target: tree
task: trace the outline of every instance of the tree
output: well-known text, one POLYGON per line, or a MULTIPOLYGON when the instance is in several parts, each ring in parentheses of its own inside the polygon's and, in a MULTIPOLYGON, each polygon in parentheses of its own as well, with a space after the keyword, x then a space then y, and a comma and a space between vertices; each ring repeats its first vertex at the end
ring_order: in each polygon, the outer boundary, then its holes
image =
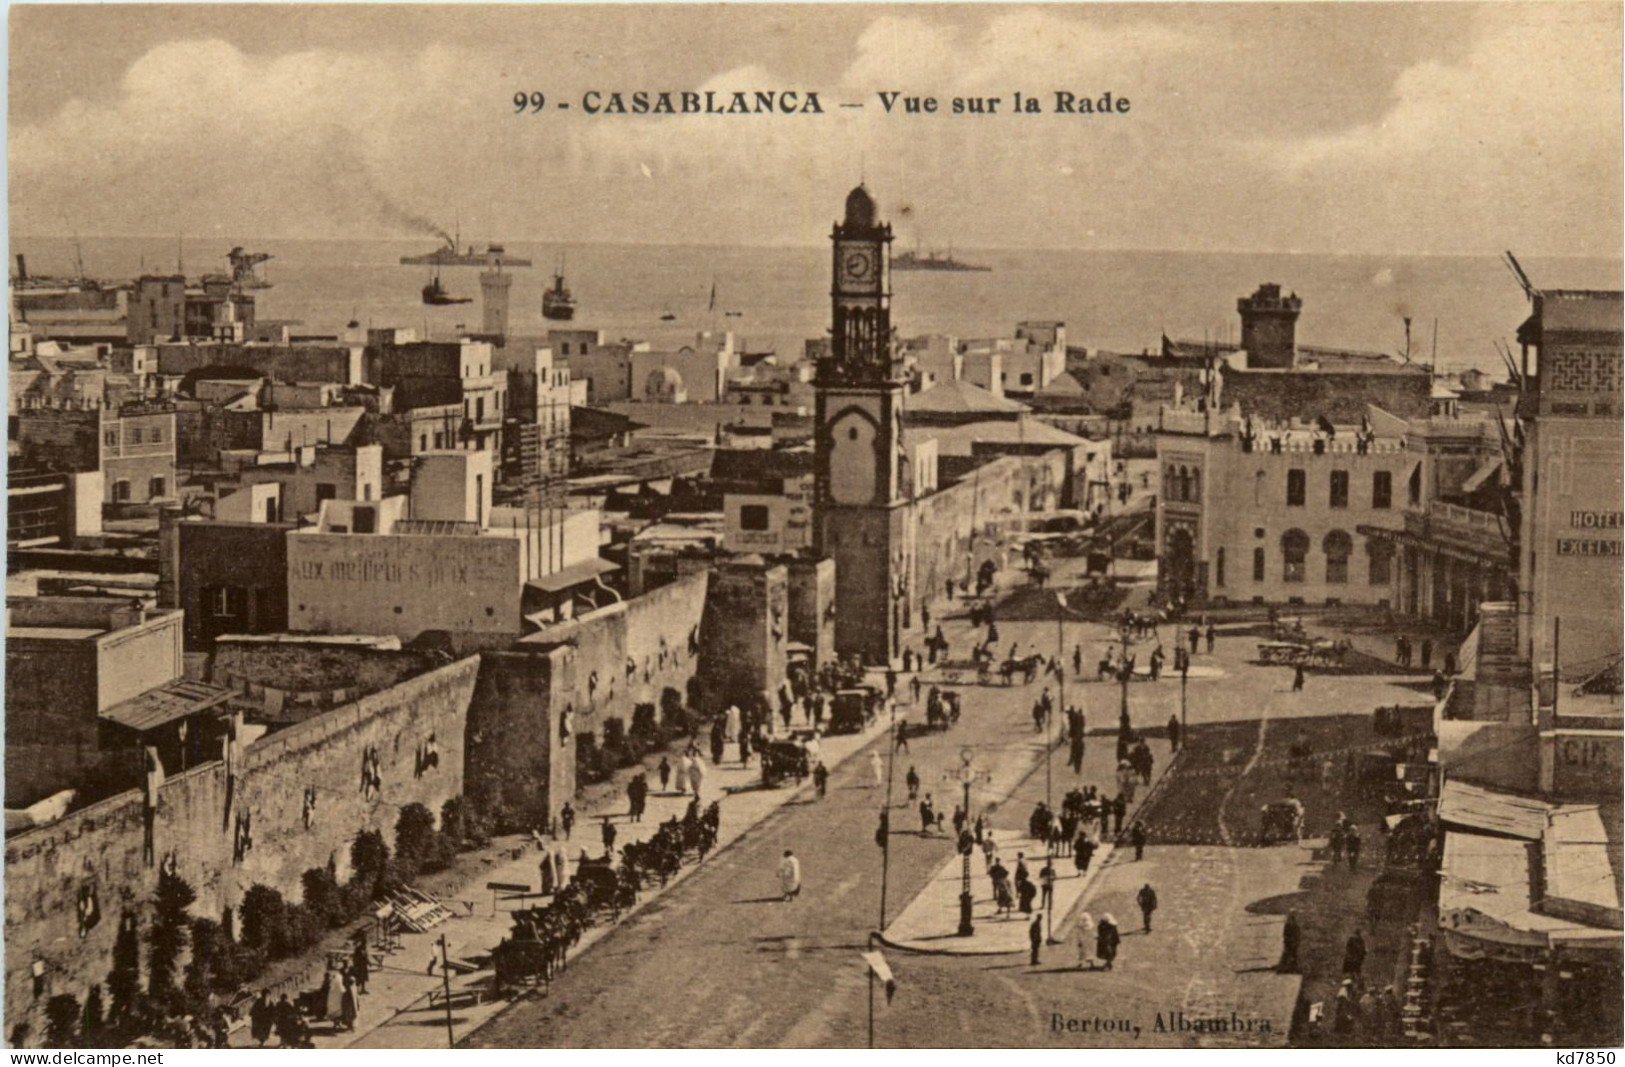
POLYGON ((46 1005, 46 1019, 45 1038, 47 1046, 55 1048, 69 1048, 78 1047, 81 1028, 81 1010, 78 1000, 69 994, 58 994, 50 998, 46 1005))
POLYGON ((112 954, 112 966, 107 983, 110 999, 109 1022, 120 1031, 128 1032, 138 1028, 143 1011, 140 987, 140 950, 138 920, 133 913, 125 913, 121 919, 112 954))
POLYGON ((350 918, 352 914, 337 883, 333 870, 328 867, 318 867, 306 870, 301 879, 304 906, 318 925, 335 928, 344 925, 350 918))
POLYGON ((244 945, 274 955, 274 946, 280 941, 285 922, 286 903, 280 893, 273 888, 257 883, 245 893, 241 906, 241 940, 244 945))
POLYGON ((188 909, 196 898, 195 892, 185 880, 163 869, 160 873, 155 900, 154 917, 149 937, 148 992, 156 1000, 166 1005, 177 996, 176 977, 179 958, 186 944, 189 918, 188 909))
POLYGON ((401 809, 395 830, 396 862, 400 876, 408 881, 435 858, 435 834, 434 815, 427 807, 419 803, 411 803, 401 809))

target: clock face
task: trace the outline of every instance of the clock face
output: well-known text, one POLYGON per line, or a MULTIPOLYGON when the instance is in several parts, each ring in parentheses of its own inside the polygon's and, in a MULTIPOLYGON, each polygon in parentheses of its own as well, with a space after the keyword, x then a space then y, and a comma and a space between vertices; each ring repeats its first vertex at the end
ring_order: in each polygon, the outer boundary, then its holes
POLYGON ((868 285, 875 277, 876 265, 873 254, 867 250, 850 250, 843 253, 841 261, 843 283, 850 285, 868 285))

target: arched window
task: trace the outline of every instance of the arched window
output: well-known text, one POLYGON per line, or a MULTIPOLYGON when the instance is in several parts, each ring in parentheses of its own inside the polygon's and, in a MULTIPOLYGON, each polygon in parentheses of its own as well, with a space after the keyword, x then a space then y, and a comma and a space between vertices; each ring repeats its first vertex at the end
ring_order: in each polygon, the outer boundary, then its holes
POLYGON ((1216 587, 1223 587, 1225 584, 1225 551, 1223 547, 1219 547, 1215 551, 1214 566, 1214 578, 1216 587))
POLYGON ((1199 503, 1201 499, 1200 470, 1196 468, 1192 468, 1191 473, 1189 500, 1194 503, 1199 503))
POLYGON ((1283 581, 1290 583, 1303 583, 1306 579, 1306 559, 1310 544, 1309 536, 1301 530, 1293 528, 1282 535, 1281 544, 1283 556, 1283 581))
POLYGON ((1266 568, 1266 553, 1264 547, 1255 547, 1253 554, 1253 579, 1255 583, 1264 581, 1266 568))
POLYGON ((1326 583, 1331 584, 1348 584, 1348 561, 1352 551, 1352 541, 1349 535, 1340 529, 1328 532, 1323 540, 1323 551, 1326 556, 1326 583))
POLYGON ((1368 579, 1370 585, 1388 585, 1391 580, 1394 549, 1393 544, 1386 540, 1373 538, 1366 541, 1369 568, 1368 579))
POLYGON ((1171 464, 1166 468, 1164 498, 1171 501, 1178 500, 1178 481, 1177 468, 1171 464))
POLYGON ((1189 470, 1182 465, 1179 470, 1180 479, 1179 500, 1188 502, 1191 498, 1191 483, 1189 470))

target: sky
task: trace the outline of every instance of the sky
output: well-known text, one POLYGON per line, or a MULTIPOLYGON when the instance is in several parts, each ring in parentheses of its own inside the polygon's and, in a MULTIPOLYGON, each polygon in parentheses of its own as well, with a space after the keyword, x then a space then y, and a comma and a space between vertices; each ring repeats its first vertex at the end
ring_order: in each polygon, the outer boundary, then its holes
POLYGON ((24 235, 250 234, 262 237, 410 237, 459 225, 466 240, 819 245, 852 185, 863 179, 907 246, 1474 254, 1512 248, 1529 255, 1620 255, 1622 178, 1620 4, 1556 3, 1291 4, 451 6, 17 5, 10 8, 9 193, 13 232, 24 235), (578 102, 592 90, 817 90, 828 113, 809 116, 586 116, 578 102), (1003 97, 998 116, 885 115, 875 94, 887 90, 917 95, 1003 97), (1130 98, 1128 115, 1008 114, 1017 90, 1051 104, 1055 90, 1130 98), (515 92, 545 92, 543 113, 514 115, 515 92))

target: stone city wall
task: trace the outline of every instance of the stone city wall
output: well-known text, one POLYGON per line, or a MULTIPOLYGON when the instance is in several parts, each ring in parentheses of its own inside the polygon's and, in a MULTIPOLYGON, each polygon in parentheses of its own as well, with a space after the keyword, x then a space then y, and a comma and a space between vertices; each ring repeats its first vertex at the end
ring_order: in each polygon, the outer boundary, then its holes
POLYGON ((121 914, 137 913, 145 933, 160 862, 173 853, 178 873, 198 892, 193 915, 219 918, 256 882, 271 886, 292 902, 301 900, 303 871, 336 860, 341 881, 348 876, 349 845, 360 829, 378 829, 391 844, 400 807, 420 801, 438 816, 442 803, 462 793, 464 732, 479 663, 472 656, 254 742, 241 753, 236 784, 230 782, 225 761, 213 761, 171 777, 160 786, 148 852, 144 792, 130 791, 78 811, 51 825, 8 838, 5 859, 5 1004, 8 1033, 25 1020, 35 1041, 43 1032, 43 1005, 56 993, 83 998, 92 985, 106 983, 121 914), (368 798, 360 789, 362 754, 371 747, 378 755, 382 785, 378 795, 368 798), (417 756, 432 733, 438 750, 437 767, 419 774, 417 756), (93 927, 80 929, 82 893, 94 898, 100 919, 93 927), (252 846, 233 862, 240 819, 247 817, 252 846), (306 790, 312 788, 315 801, 307 826, 306 790), (37 960, 43 973, 36 996, 33 969, 37 960))

